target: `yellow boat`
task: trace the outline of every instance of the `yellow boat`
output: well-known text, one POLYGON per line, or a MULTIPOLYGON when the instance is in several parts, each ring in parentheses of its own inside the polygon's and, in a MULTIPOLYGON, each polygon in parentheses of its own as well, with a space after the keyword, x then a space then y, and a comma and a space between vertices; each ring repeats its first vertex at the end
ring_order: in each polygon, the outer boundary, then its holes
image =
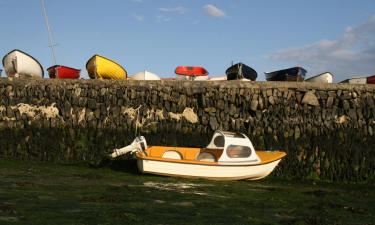
POLYGON ((120 65, 112 60, 109 59, 99 55, 94 55, 94 56, 90 58, 86 64, 86 68, 91 79, 110 79, 114 80, 125 79, 127 78, 127 73, 125 69, 120 65))

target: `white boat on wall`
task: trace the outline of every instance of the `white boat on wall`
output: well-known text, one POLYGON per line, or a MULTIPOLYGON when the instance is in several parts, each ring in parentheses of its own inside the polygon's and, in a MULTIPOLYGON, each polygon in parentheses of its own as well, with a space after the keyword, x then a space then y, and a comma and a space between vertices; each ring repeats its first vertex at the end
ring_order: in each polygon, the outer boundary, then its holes
POLYGON ((333 75, 329 72, 324 72, 326 73, 322 73, 318 75, 311 77, 305 80, 306 82, 321 83, 332 83, 333 81, 333 75))
POLYGON ((37 77, 41 78, 44 77, 44 73, 43 68, 39 62, 34 58, 26 53, 19 50, 13 50, 4 56, 2 61, 4 70, 8 77, 37 77))
POLYGON ((130 152, 135 154, 137 160, 138 168, 141 172, 166 176, 174 176, 192 178, 202 178, 216 180, 235 180, 246 179, 255 180, 263 178, 270 174, 287 153, 280 151, 255 151, 254 147, 249 139, 246 135, 239 133, 216 131, 213 136, 211 141, 206 148, 173 147, 159 146, 154 146, 148 147, 146 141, 142 136, 135 139, 132 144, 123 148, 114 150, 110 157, 113 158, 130 152))
POLYGON ((346 80, 339 82, 342 83, 358 84, 367 84, 367 77, 353 77, 349 79, 346 79, 346 80))
POLYGON ((145 71, 140 72, 130 77, 131 80, 160 80, 160 77, 159 76, 155 74, 145 70, 145 71))
POLYGON ((227 76, 216 76, 214 77, 210 77, 209 80, 212 81, 223 81, 227 80, 227 76))

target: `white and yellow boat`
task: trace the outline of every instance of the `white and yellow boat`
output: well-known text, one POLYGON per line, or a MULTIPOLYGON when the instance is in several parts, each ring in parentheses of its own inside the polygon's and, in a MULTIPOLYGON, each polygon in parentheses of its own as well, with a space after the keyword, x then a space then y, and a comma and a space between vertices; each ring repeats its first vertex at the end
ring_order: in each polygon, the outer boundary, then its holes
POLYGON ((205 148, 174 147, 158 146, 154 146, 148 147, 144 137, 137 137, 132 144, 123 148, 114 150, 110 157, 114 158, 121 155, 134 152, 137 159, 138 168, 141 172, 166 176, 174 176, 192 178, 201 178, 215 180, 237 180, 246 179, 255 180, 263 178, 270 174, 287 153, 280 151, 255 151, 254 147, 249 139, 246 135, 239 133, 216 131, 209 145, 205 148))
POLYGON ((114 61, 99 55, 94 55, 94 56, 90 58, 86 64, 86 68, 91 79, 110 79, 114 80, 125 79, 127 78, 127 73, 125 69, 119 64, 114 61))
POLYGON ((33 57, 30 55, 20 50, 16 49, 15 49, 4 56, 2 62, 5 72, 6 73, 8 77, 12 77, 33 78, 42 78, 44 77, 44 73, 42 65, 33 57))

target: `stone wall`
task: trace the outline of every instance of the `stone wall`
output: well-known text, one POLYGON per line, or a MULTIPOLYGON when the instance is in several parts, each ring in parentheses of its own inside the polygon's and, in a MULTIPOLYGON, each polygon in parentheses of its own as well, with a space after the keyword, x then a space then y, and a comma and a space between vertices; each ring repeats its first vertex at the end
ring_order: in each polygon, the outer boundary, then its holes
POLYGON ((0 157, 17 159, 68 162, 99 160, 108 150, 129 144, 136 135, 145 135, 150 145, 199 146, 206 144, 215 129, 243 132, 249 136, 257 148, 272 150, 281 149, 286 151, 288 155, 273 175, 299 178, 308 177, 336 180, 363 181, 375 179, 375 143, 374 139, 375 125, 375 85, 323 84, 277 82, 249 82, 231 81, 226 82, 152 81, 106 81, 84 80, 31 80, 0 78, 0 157))

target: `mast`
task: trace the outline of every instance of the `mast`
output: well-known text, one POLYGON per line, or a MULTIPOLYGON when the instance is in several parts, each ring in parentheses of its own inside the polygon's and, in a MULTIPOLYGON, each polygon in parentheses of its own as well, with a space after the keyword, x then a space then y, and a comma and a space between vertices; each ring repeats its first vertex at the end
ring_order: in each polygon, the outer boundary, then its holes
POLYGON ((56 59, 55 52, 53 47, 57 45, 53 43, 52 32, 50 28, 50 27, 47 14, 44 0, 40 0, 42 8, 45 21, 46 26, 47 28, 49 40, 49 46, 51 49, 53 60, 54 65, 56 65, 56 59))

